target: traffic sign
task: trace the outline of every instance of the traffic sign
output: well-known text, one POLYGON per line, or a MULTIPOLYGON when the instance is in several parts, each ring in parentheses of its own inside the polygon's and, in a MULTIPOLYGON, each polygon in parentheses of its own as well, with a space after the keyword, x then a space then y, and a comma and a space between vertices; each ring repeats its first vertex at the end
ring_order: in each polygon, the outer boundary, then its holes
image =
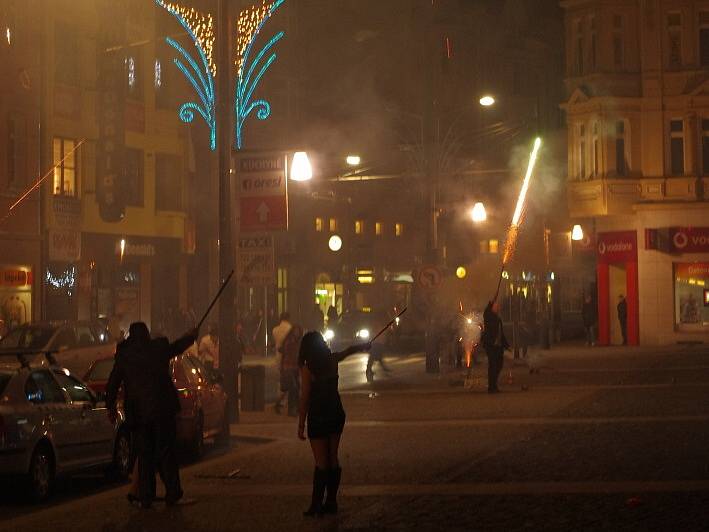
POLYGON ((277 153, 254 155, 242 155, 237 160, 238 193, 240 209, 240 230, 244 233, 282 230, 288 230, 288 213, 286 163, 285 155, 277 153))
POLYGON ((274 261, 274 244, 272 235, 259 235, 257 236, 242 237, 238 239, 237 248, 237 278, 239 283, 243 283, 250 286, 261 286, 273 284, 275 274, 274 261))
POLYGON ((428 265, 421 268, 418 273, 417 280, 420 287, 430 289, 435 288, 442 282, 442 273, 436 266, 428 265))

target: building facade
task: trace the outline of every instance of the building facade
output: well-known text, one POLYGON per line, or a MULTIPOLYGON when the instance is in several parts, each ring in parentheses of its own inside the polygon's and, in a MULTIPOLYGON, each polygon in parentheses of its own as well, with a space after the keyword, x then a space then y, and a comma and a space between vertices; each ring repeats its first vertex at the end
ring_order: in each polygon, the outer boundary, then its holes
POLYGON ((620 1, 565 0, 560 3, 565 10, 567 83, 568 164, 568 202, 570 213, 594 239, 598 296, 599 343, 606 344, 621 343, 622 334, 617 305, 622 294, 627 302, 627 339, 630 344, 666 344, 678 342, 707 342, 709 338, 709 205, 707 201, 709 188, 709 1, 624 0, 620 1))

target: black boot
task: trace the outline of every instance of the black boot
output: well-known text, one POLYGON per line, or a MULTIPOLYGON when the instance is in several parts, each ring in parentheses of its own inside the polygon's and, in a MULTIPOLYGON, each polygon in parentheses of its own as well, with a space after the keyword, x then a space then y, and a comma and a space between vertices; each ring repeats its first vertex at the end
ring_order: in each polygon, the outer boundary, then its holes
POLYGON ((328 470, 324 469, 320 469, 316 467, 314 470, 312 496, 311 504, 308 510, 303 513, 304 516, 320 516, 323 512, 323 499, 328 480, 328 470))
POLYGON ((337 513, 338 509, 337 499, 337 495, 341 479, 342 468, 338 466, 339 467, 328 469, 327 488, 327 493, 326 500, 323 506, 323 513, 330 514, 337 513))

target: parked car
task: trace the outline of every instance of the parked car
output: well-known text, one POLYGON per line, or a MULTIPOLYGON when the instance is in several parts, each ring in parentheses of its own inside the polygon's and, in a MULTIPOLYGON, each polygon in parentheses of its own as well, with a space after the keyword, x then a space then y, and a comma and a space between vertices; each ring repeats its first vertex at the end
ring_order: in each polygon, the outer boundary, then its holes
MULTIPOLYGON (((229 422, 226 405, 227 397, 220 383, 222 379, 217 371, 206 368, 198 358, 189 352, 187 352, 171 360, 171 370, 174 384, 178 392, 181 407, 177 421, 178 442, 182 448, 187 450, 194 458, 199 458, 203 453, 205 439, 213 438, 217 444, 229 442, 229 422)), ((114 362, 114 357, 104 357, 93 362, 85 377, 86 382, 100 398, 105 398, 106 387, 114 362)))
POLYGON ((113 356, 116 344, 108 339, 97 323, 85 321, 75 322, 41 322, 23 325, 12 330, 0 341, 0 353, 5 352, 13 353, 18 350, 41 351, 52 351, 58 364, 69 369, 74 374, 83 375, 94 360, 108 356, 113 356))
POLYGON ((95 467, 105 467, 121 478, 128 476, 130 448, 130 440, 123 426, 124 419, 121 411, 115 424, 109 421, 105 406, 87 386, 67 369, 42 360, 41 355, 3 353, 0 358, 0 474, 4 477, 20 477, 33 500, 42 501, 49 497, 56 477, 95 467), (39 359, 40 364, 27 362, 30 358, 39 359))

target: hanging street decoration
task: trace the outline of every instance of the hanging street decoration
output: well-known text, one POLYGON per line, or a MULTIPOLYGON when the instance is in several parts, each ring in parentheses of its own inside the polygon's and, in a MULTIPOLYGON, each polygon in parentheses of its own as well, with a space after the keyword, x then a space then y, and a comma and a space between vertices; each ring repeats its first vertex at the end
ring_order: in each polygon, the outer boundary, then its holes
POLYGON ((237 22, 237 44, 236 57, 237 76, 235 102, 236 123, 235 127, 236 139, 236 148, 241 150, 243 142, 243 128, 248 117, 254 110, 258 119, 265 120, 270 116, 271 110, 270 103, 264 99, 257 99, 252 101, 252 97, 262 77, 276 59, 277 55, 272 51, 274 47, 285 35, 285 31, 278 31, 250 61, 253 46, 262 28, 277 9, 283 4, 285 0, 276 0, 272 2, 262 0, 260 5, 254 5, 242 11, 239 15, 237 22))
POLYGON ((182 104, 179 109, 179 115, 181 120, 186 123, 190 123, 194 120, 195 112, 202 116, 210 129, 210 146, 211 150, 216 150, 216 113, 214 79, 216 75, 216 64, 214 58, 214 48, 215 38, 214 23, 212 15, 162 0, 155 0, 156 4, 166 10, 174 16, 190 37, 198 54, 199 62, 175 40, 168 36, 165 41, 179 53, 174 62, 195 90, 199 103, 193 101, 182 104))

